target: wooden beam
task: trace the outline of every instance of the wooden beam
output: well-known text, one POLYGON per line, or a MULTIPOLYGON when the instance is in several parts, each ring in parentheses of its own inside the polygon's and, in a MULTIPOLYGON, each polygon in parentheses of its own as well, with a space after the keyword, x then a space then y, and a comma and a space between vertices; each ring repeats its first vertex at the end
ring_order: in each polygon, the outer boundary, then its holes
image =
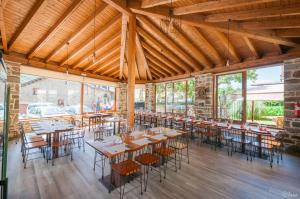
POLYGON ((199 47, 203 48, 206 53, 213 58, 215 64, 223 64, 225 63, 224 59, 215 48, 204 36, 196 27, 191 26, 184 24, 182 24, 182 31, 186 33, 185 34, 189 36, 192 41, 199 47))
POLYGON ((99 75, 110 75, 108 74, 116 70, 117 69, 119 69, 119 59, 117 59, 117 60, 112 63, 111 63, 110 67, 106 70, 105 70, 99 75))
POLYGON ((116 53, 119 52, 120 48, 120 46, 118 45, 116 45, 109 50, 105 52, 97 57, 96 56, 96 60, 95 62, 90 64, 90 65, 83 69, 83 71, 88 71, 92 69, 93 69, 101 64, 106 62, 109 59, 113 57, 115 57, 116 53))
POLYGON ((229 48, 229 56, 236 62, 240 62, 241 60, 241 59, 232 43, 231 44, 230 40, 228 44, 228 39, 224 34, 224 33, 217 31, 211 31, 219 40, 222 44, 224 49, 227 51, 228 46, 229 48), (229 47, 228 45, 229 43, 229 47))
POLYGON ((299 18, 293 19, 287 18, 289 19, 285 18, 284 19, 280 19, 276 20, 273 19, 263 20, 260 19, 259 21, 243 22, 240 23, 240 26, 245 29, 259 30, 278 29, 287 29, 300 28, 300 20, 299 18))
MULTIPOLYGON (((98 59, 101 58, 101 55, 105 53, 108 49, 117 44, 119 44, 120 38, 120 31, 118 31, 118 32, 114 34, 110 37, 101 43, 101 45, 97 47, 95 51, 96 51, 96 56, 99 55, 100 55, 99 58, 96 58, 96 60, 100 60, 98 59)), ((74 70, 75 68, 82 67, 82 64, 91 58, 91 57, 94 53, 94 49, 90 49, 83 58, 79 58, 79 60, 75 63, 73 65, 74 70)))
POLYGON ((110 74, 109 76, 114 78, 118 78, 119 76, 119 70, 114 71, 116 72, 112 72, 111 76, 110 74))
POLYGON ((96 68, 91 72, 96 73, 101 73, 111 66, 116 60, 119 60, 118 52, 116 53, 110 55, 110 56, 105 62, 101 63, 99 64, 101 65, 97 65, 96 68))
POLYGON ((121 38, 121 42, 120 59, 120 73, 119 78, 122 79, 123 77, 124 69, 125 59, 126 49, 127 33, 128 26, 127 22, 127 18, 126 15, 123 14, 122 17, 122 23, 121 38))
POLYGON ((169 58, 179 67, 178 70, 180 70, 180 73, 184 73, 186 71, 191 72, 192 70, 192 68, 190 67, 183 61, 171 50, 170 50, 163 45, 144 30, 142 28, 138 27, 137 28, 139 35, 141 35, 147 43, 153 47, 163 55, 169 58))
POLYGON ((74 0, 71 6, 69 7, 68 8, 60 18, 50 29, 34 46, 29 52, 28 54, 28 58, 32 58, 36 52, 42 48, 57 32, 65 23, 72 15, 76 9, 80 6, 83 1, 81 0, 74 0))
POLYGON ((141 77, 139 69, 137 63, 137 57, 136 55, 135 66, 135 72, 136 70, 135 76, 137 80, 141 80, 141 77))
MULTIPOLYGON (((171 0, 143 0, 141 6, 143 8, 148 8, 156 6, 170 4, 171 2, 171 0)), ((172 3, 174 3, 180 0, 172 0, 172 3)))
POLYGON ((1 0, 1 6, 4 10, 7 4, 8 0, 1 0))
POLYGON ((142 45, 147 51, 162 63, 167 70, 171 72, 172 75, 181 74, 180 70, 177 70, 179 69, 175 67, 177 66, 173 63, 166 57, 165 57, 158 51, 145 42, 143 42, 142 45))
MULTIPOLYGON (((299 47, 299 44, 290 40, 279 37, 271 33, 261 32, 256 31, 248 30, 241 28, 239 23, 235 22, 231 22, 230 34, 235 34, 241 36, 245 36, 249 38, 255 39, 271 43, 284 45, 286 46, 295 47, 299 47)), ((210 30, 214 30, 222 32, 227 33, 228 29, 226 25, 220 25, 204 21, 204 20, 203 16, 195 15, 191 15, 187 16, 175 17, 183 23, 201 28, 210 30)), ((154 17, 162 19, 168 19, 168 9, 160 8, 159 7, 155 9, 154 8, 146 9, 142 9, 138 7, 134 4, 131 4, 131 7, 132 11, 138 14, 145 15, 150 17, 154 17)), ((255 12, 251 11, 255 14, 257 14, 255 12)))
POLYGON ((300 4, 292 4, 288 6, 282 6, 266 8, 254 9, 252 9, 244 11, 238 11, 225 13, 221 13, 208 15, 205 17, 205 21, 208 22, 223 22, 228 21, 228 19, 240 21, 243 20, 258 19, 274 17, 281 16, 281 17, 286 16, 291 16, 300 15, 300 4))
MULTIPOLYGON (((138 72, 140 76, 140 79, 145 80, 147 80, 147 73, 146 69, 142 60, 142 56, 138 50, 138 46, 136 46, 136 63, 138 72)), ((137 38, 136 39, 137 41, 137 38)))
POLYGON ((157 80, 151 81, 155 83, 169 81, 188 78, 196 75, 208 73, 216 73, 232 72, 245 69, 262 66, 267 65, 282 63, 285 59, 286 60, 297 58, 300 56, 300 50, 298 47, 297 50, 290 50, 289 52, 285 54, 277 55, 266 56, 259 59, 251 60, 234 64, 231 64, 230 67, 221 67, 205 70, 199 72, 195 72, 176 76, 168 77, 163 79, 157 80))
MULTIPOLYGON (((15 62, 23 64, 21 65, 31 66, 37 68, 49 70, 59 72, 66 73, 66 68, 60 67, 59 66, 57 63, 52 62, 48 63, 44 63, 43 60, 37 58, 29 59, 28 59, 26 55, 21 54, 13 52, 12 52, 8 55, 4 55, 4 59, 8 61, 11 61, 15 62)), ((69 74, 73 74, 75 75, 82 76, 83 74, 87 77, 103 80, 115 82, 117 82, 120 80, 112 78, 95 74, 87 72, 84 72, 80 70, 68 69, 69 74)))
POLYGON ((171 50, 175 52, 178 56, 188 64, 196 71, 202 68, 201 67, 190 55, 189 55, 179 47, 178 48, 177 44, 173 41, 166 35, 157 27, 149 20, 146 17, 139 15, 137 18, 141 23, 147 27, 148 31, 152 33, 153 36, 165 43, 165 47, 166 46, 171 50))
POLYGON ((8 53, 7 38, 6 32, 6 28, 3 14, 3 8, 1 5, 0 10, 0 29, 1 35, 2 45, 4 52, 4 53, 8 53))
POLYGON ((250 50, 252 54, 255 58, 259 58, 260 56, 258 52, 253 44, 253 43, 249 38, 245 37, 243 37, 244 40, 246 44, 250 50))
POLYGON ((68 37, 68 38, 52 51, 45 59, 46 62, 49 62, 52 58, 53 57, 59 53, 66 47, 67 43, 71 43, 78 39, 81 34, 90 27, 94 20, 94 17, 96 17, 102 13, 103 11, 107 6, 106 4, 103 4, 97 8, 94 15, 94 13, 91 14, 91 15, 88 19, 84 21, 78 29, 69 36, 68 37))
MULTIPOLYGON (((183 35, 182 31, 178 29, 175 25, 171 24, 170 25, 172 26, 174 33, 169 32, 169 36, 172 37, 173 40, 177 41, 178 45, 179 45, 189 54, 200 64, 201 64, 200 70, 204 68, 212 68, 212 66, 213 66, 211 62, 189 39, 187 39, 185 35, 183 35)), ((161 23, 165 26, 167 26, 166 22, 164 21, 159 22, 161 23)))
POLYGON ((110 31, 110 29, 119 23, 120 15, 118 15, 113 18, 113 19, 98 30, 95 35, 95 38, 92 36, 86 40, 70 53, 70 55, 66 57, 62 62, 61 60, 60 66, 63 66, 69 60, 75 57, 79 54, 94 42, 94 39, 97 40, 103 35, 110 31))
POLYGON ((184 15, 196 13, 200 13, 214 11, 225 9, 235 8, 243 6, 249 6, 257 4, 272 2, 278 1, 280 0, 250 0, 252 1, 246 0, 224 0, 220 1, 211 1, 199 3, 194 4, 186 6, 175 8, 173 12, 175 16, 176 15, 184 15))
POLYGON ((13 35, 9 42, 8 49, 11 50, 14 46, 15 43, 22 34, 26 28, 28 28, 33 21, 34 17, 38 15, 46 6, 47 5, 47 1, 45 0, 38 0, 34 5, 22 22, 20 26, 17 29, 13 35))
POLYGON ((123 14, 128 15, 126 16, 131 16, 132 14, 131 10, 126 7, 125 5, 114 0, 101 0, 103 1, 111 6, 123 14))
POLYGON ((170 76, 175 75, 177 74, 168 70, 166 65, 158 59, 152 55, 153 54, 147 52, 146 54, 145 54, 147 58, 151 61, 153 67, 153 65, 157 66, 154 68, 156 69, 166 76, 170 76))
POLYGON ((149 78, 149 80, 152 80, 152 76, 148 66, 147 60, 144 54, 144 52, 143 48, 141 44, 140 38, 138 34, 136 34, 136 43, 138 55, 139 58, 140 56, 140 59, 144 68, 145 68, 147 75, 149 78))
POLYGON ((127 106, 128 110, 127 117, 129 127, 133 128, 134 126, 134 114, 135 106, 134 108, 135 92, 135 73, 136 73, 135 69, 135 65, 136 45, 136 40, 135 42, 136 36, 136 17, 137 16, 133 15, 129 17, 128 24, 129 33, 128 38, 128 55, 127 59, 128 63, 128 78, 127 99, 127 106))
POLYGON ((277 36, 283 37, 286 38, 299 38, 300 36, 300 29, 283 29, 281 30, 277 30, 275 31, 277 36))
POLYGON ((162 77, 165 78, 163 77, 167 77, 169 76, 159 71, 159 69, 155 66, 154 65, 152 62, 149 62, 149 66, 151 71, 152 69, 152 72, 160 78, 162 77))

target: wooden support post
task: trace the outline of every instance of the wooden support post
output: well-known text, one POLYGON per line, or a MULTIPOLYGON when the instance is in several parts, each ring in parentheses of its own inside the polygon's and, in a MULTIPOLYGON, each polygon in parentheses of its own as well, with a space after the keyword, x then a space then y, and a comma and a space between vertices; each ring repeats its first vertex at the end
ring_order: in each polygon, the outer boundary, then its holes
POLYGON ((135 54, 136 38, 136 17, 137 16, 133 15, 128 17, 129 19, 129 23, 128 48, 128 56, 127 60, 128 64, 128 83, 127 100, 128 114, 127 112, 128 124, 130 128, 134 127, 134 105, 135 85, 135 58, 136 52, 135 54))

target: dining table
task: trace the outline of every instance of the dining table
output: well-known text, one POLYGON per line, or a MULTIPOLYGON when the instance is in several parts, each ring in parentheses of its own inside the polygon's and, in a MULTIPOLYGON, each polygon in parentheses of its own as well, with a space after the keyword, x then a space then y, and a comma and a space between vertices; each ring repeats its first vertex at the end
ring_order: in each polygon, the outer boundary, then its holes
POLYGON ((110 113, 94 113, 92 114, 83 114, 81 120, 82 120, 82 124, 83 124, 84 118, 88 119, 89 123, 88 122, 89 130, 90 132, 91 124, 95 123, 93 124, 96 124, 98 120, 102 120, 105 117, 109 117, 113 115, 110 113))
POLYGON ((124 119, 119 117, 108 117, 102 120, 104 121, 102 122, 107 123, 113 123, 113 134, 116 135, 118 133, 120 133, 120 127, 121 121, 125 120, 124 119), (117 126, 118 128, 115 127, 117 126))

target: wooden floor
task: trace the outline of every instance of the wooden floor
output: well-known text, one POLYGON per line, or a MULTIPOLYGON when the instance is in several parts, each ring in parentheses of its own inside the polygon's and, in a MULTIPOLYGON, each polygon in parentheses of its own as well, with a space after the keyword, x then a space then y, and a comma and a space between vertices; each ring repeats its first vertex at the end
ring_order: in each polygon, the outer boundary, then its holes
MULTIPOLYGON (((275 198, 300 198, 300 158, 284 155, 284 159, 279 165, 275 164, 271 170, 266 160, 256 159, 252 162, 247 161, 244 155, 236 153, 232 157, 228 157, 224 149, 215 151, 210 149, 208 145, 197 146, 193 144, 190 151, 191 157, 190 164, 183 163, 182 169, 177 172, 168 169, 167 179, 160 183, 157 178, 150 179, 147 192, 140 196, 137 189, 125 195, 126 198, 168 198, 172 199, 187 198, 193 199, 198 198, 212 199, 221 198, 275 198)), ((68 198, 100 199, 107 198, 119 198, 118 192, 114 191, 110 195, 105 188, 98 180, 101 175, 100 168, 93 172, 93 157, 94 153, 87 145, 86 152, 76 149, 74 153, 74 160, 71 162, 69 158, 65 157, 61 158, 56 162, 55 166, 47 165, 44 159, 39 159, 29 162, 27 168, 23 170, 23 165, 21 161, 20 144, 16 144, 11 141, 9 148, 9 165, 8 169, 9 183, 9 199, 26 199, 51 198, 55 199, 68 198)))

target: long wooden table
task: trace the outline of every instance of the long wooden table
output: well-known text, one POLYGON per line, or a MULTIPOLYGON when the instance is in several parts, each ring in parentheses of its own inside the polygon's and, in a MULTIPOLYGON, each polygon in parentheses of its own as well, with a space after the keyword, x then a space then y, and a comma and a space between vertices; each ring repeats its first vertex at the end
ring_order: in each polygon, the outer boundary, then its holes
POLYGON ((97 118, 98 119, 102 120, 104 117, 108 117, 113 115, 110 113, 96 113, 94 114, 86 114, 82 115, 82 125, 83 123, 84 118, 87 118, 89 121, 89 130, 90 132, 90 128, 92 123, 96 123, 97 122, 97 118))

